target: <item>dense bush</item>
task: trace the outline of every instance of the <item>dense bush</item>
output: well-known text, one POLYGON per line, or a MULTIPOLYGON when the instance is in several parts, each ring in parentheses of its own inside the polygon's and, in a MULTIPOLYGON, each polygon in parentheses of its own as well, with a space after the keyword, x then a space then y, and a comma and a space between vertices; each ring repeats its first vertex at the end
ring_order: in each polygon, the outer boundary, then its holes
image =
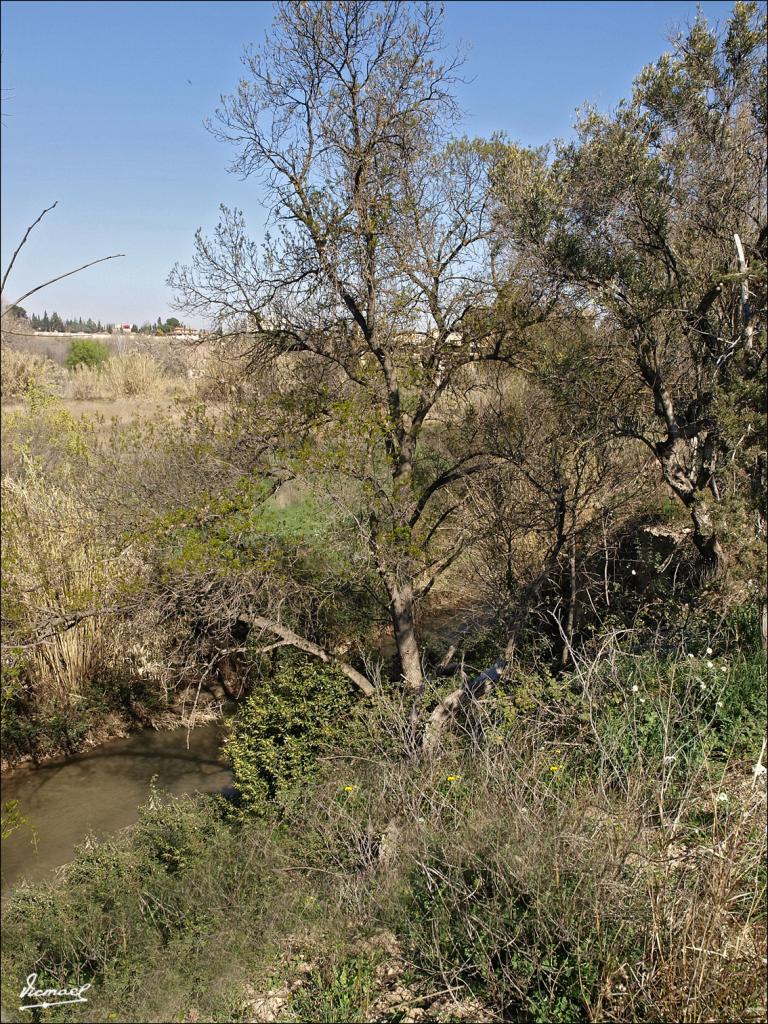
POLYGON ((235 717, 225 749, 232 761, 235 784, 244 804, 258 811, 263 811, 270 800, 285 805, 295 797, 296 791, 312 783, 319 755, 341 741, 342 736, 349 731, 351 711, 358 702, 348 679, 337 670, 300 657, 291 656, 281 659, 275 672, 247 698, 235 717))
MULTIPOLYGON (((753 785, 748 766, 724 759, 720 746, 704 742, 709 712, 698 687, 670 688, 666 699, 680 704, 663 729, 663 744, 630 707, 640 697, 631 659, 608 655, 623 695, 626 726, 617 744, 619 710, 590 720, 589 697, 574 700, 546 685, 537 699, 531 679, 514 716, 498 698, 480 704, 465 734, 446 734, 427 758, 392 757, 392 734, 406 727, 399 702, 381 696, 346 730, 332 717, 349 715, 342 680, 287 662, 237 722, 231 744, 242 793, 257 814, 236 813, 222 798, 151 799, 136 827, 114 840, 85 843, 57 882, 17 889, 7 905, 4 933, 8 992, 36 964, 43 982, 96 982, 99 1001, 51 1020, 105 1020, 104 1008, 124 1020, 261 1019, 253 1005, 271 1006, 278 1020, 401 1020, 411 1005, 424 1007, 423 1021, 462 1020, 450 1005, 472 1005, 470 1020, 547 1022, 748 1020, 761 1018, 765 929, 765 789, 753 785), (285 812, 276 826, 261 815, 271 793, 285 812), (398 983, 394 1008, 382 1001, 392 974, 398 983), (366 938, 384 932, 389 936, 384 953, 366 938), (674 759, 686 764, 685 775, 673 777, 674 759), (303 711, 293 714, 288 697, 293 691, 303 711), (703 742, 706 759, 690 749, 703 742), (434 997, 451 993, 447 1008, 434 997)), ((751 713, 747 706, 734 727, 746 725, 751 713)))
MULTIPOLYGON (((138 825, 128 833, 106 842, 85 841, 58 882, 17 890, 4 918, 3 934, 8 955, 3 1006, 16 1008, 20 979, 34 969, 43 985, 94 983, 93 997, 79 1011, 78 1020, 184 1020, 190 998, 206 1015, 205 1019, 232 1019, 242 982, 232 983, 232 965, 252 957, 255 946, 267 943, 275 908, 264 885, 280 854, 267 834, 237 832, 224 823, 221 802, 213 798, 161 800, 156 794, 142 811, 138 825)), ((71 1021, 74 1008, 63 1007, 49 1011, 48 1020, 71 1021)), ((280 922, 290 920, 288 893, 280 891, 280 922)))
POLYGON ((95 368, 102 366, 109 358, 109 350, 106 344, 98 339, 82 338, 71 341, 65 364, 68 369, 74 369, 80 366, 95 368))

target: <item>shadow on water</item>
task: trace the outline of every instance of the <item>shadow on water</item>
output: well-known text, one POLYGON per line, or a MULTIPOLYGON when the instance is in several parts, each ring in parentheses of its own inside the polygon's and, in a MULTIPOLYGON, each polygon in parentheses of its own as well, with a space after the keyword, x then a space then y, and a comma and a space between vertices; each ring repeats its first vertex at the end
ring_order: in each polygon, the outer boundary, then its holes
POLYGON ((70 860, 75 846, 89 833, 104 837, 137 820, 139 806, 147 800, 153 776, 159 788, 175 794, 220 791, 231 782, 231 774, 219 752, 224 727, 218 722, 188 732, 184 729, 167 732, 146 730, 124 739, 115 740, 91 751, 68 759, 17 772, 2 781, 2 801, 18 800, 21 812, 35 830, 36 844, 32 841, 32 828, 24 825, 2 843, 2 892, 23 878, 32 881, 43 878, 54 868, 70 860))

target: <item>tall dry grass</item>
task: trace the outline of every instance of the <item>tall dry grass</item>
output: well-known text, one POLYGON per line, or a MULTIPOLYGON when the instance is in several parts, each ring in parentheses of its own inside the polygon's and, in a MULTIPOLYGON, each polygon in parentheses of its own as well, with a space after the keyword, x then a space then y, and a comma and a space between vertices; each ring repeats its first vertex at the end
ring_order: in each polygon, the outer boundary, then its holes
POLYGON ((162 365, 154 356, 143 352, 131 352, 109 359, 103 369, 103 374, 109 387, 117 397, 154 397, 162 392, 165 384, 165 375, 162 365))
POLYGON ((60 389, 64 379, 64 373, 54 362, 37 354, 15 349, 3 343, 0 353, 0 396, 4 399, 23 399, 33 388, 53 393, 60 389))
POLYGON ((759 657, 729 669, 734 675, 706 669, 708 658, 646 662, 639 677, 628 673, 623 651, 602 651, 611 668, 585 663, 556 694, 515 702, 514 687, 480 704, 460 735, 444 735, 434 755, 408 761, 396 754, 407 733, 407 710, 383 698, 370 712, 371 737, 360 756, 329 758, 322 785, 310 788, 291 818, 307 870, 319 872, 354 919, 391 927, 400 938, 412 971, 425 980, 425 989, 453 993, 456 999, 479 993, 498 1021, 719 1021, 764 1019, 766 967, 766 785, 749 770, 760 752, 760 724, 740 743, 739 728, 715 719, 713 709, 735 703, 747 684, 758 693, 764 685, 759 657), (709 671, 716 691, 704 697, 696 677, 709 671))
POLYGON ((152 356, 143 352, 130 352, 123 355, 112 356, 101 368, 79 366, 69 372, 68 389, 70 397, 76 400, 114 400, 122 398, 153 398, 163 393, 167 380, 161 364, 152 356))
POLYGON ((87 687, 125 657, 114 613, 115 595, 130 573, 126 558, 112 553, 95 517, 70 491, 53 483, 35 464, 26 463, 23 475, 3 478, 1 489, 3 508, 2 534, 4 569, 3 591, 5 640, 38 704, 59 709, 77 705, 87 687))

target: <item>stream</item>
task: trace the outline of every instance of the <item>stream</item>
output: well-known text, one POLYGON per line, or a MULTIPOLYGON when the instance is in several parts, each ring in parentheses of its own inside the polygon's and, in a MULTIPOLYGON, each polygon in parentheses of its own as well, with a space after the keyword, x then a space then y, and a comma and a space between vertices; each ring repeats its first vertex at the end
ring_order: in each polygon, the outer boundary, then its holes
POLYGON ((71 860, 75 846, 91 833, 102 838, 138 821, 138 807, 148 799, 151 779, 155 775, 158 788, 174 794, 218 791, 231 783, 231 774, 219 751, 223 730, 222 722, 191 730, 158 731, 147 729, 122 739, 112 740, 88 752, 35 767, 22 767, 2 779, 2 801, 19 800, 21 812, 30 824, 17 829, 2 844, 2 893, 23 879, 34 881, 44 878, 55 868, 71 860))
MULTIPOLYGON (((219 752, 225 726, 219 721, 187 732, 185 728, 169 731, 144 730, 122 739, 111 740, 89 751, 36 766, 23 766, 2 778, 2 803, 18 799, 20 812, 28 822, 2 841, 2 894, 24 879, 33 882, 49 877, 53 869, 70 861, 75 848, 89 833, 102 838, 138 821, 138 808, 147 801, 153 776, 159 789, 174 794, 219 791, 232 783, 231 772, 219 752)), ((431 630, 446 650, 469 627, 455 628, 455 614, 432 615, 431 630)), ((502 666, 501 660, 474 679, 469 688, 494 680, 502 666)))

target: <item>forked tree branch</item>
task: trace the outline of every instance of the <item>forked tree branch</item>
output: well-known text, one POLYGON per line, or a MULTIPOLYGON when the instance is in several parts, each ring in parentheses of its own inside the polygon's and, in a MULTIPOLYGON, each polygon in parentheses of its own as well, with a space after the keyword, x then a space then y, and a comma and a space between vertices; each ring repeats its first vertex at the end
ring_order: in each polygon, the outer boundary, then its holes
POLYGON ((239 615, 240 620, 254 628, 269 632, 279 637, 288 644, 318 659, 324 663, 332 665, 337 668, 349 679, 367 696, 372 696, 375 691, 369 680, 361 673, 344 661, 329 652, 324 648, 301 636, 282 623, 254 614, 239 615))

